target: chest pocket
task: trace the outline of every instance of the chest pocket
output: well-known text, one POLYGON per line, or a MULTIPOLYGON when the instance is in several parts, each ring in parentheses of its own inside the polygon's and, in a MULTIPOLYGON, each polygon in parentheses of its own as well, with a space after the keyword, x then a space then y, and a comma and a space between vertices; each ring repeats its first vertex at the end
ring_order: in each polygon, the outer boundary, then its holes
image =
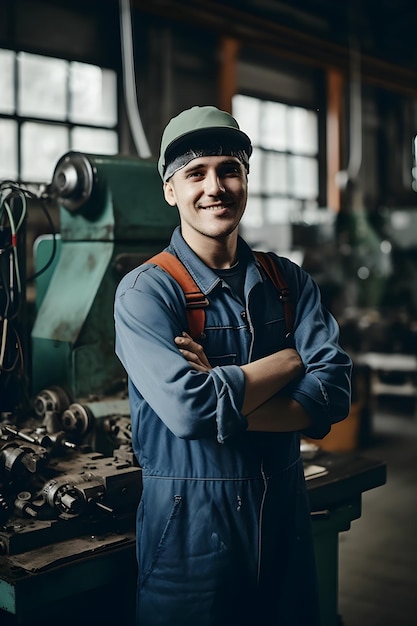
POLYGON ((228 299, 225 294, 220 303, 213 303, 213 306, 206 310, 206 321, 204 337, 200 342, 212 366, 229 365, 239 365, 245 361, 248 348, 250 344, 251 336, 245 323, 239 316, 235 306, 228 299))
POLYGON ((266 343, 269 352, 275 352, 285 348, 294 347, 293 335, 287 333, 286 325, 284 319, 280 317, 269 321, 265 321, 263 328, 263 334, 262 343, 266 343))
POLYGON ((259 284, 255 289, 253 293, 251 312, 255 334, 253 344, 252 359, 255 360, 262 357, 285 348, 293 347, 293 337, 292 333, 288 333, 287 323, 285 318, 283 305, 277 297, 276 291, 272 285, 259 284))

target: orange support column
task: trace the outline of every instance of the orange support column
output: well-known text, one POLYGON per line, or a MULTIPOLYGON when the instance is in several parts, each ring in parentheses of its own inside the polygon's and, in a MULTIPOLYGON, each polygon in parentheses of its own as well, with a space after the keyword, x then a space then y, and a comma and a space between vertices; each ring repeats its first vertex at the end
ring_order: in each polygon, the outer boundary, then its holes
POLYGON ((240 44, 238 40, 230 37, 223 37, 220 42, 220 56, 219 79, 219 94, 218 98, 219 108, 232 113, 232 99, 236 92, 237 82, 237 61, 240 44))
POLYGON ((326 134, 327 140, 327 206, 338 212, 341 207, 341 196, 340 189, 336 182, 336 175, 341 169, 341 140, 342 118, 343 78, 342 74, 339 70, 333 69, 327 70, 327 130, 326 134))

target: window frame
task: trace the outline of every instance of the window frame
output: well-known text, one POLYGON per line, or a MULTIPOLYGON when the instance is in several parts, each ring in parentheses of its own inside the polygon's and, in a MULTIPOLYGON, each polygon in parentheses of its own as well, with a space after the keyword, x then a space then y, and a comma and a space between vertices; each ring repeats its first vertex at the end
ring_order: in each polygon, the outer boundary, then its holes
MULTIPOLYGON (((5 51, 14 55, 13 64, 12 88, 13 92, 13 112, 0 111, 0 121, 9 120, 16 124, 16 176, 11 178, 20 183, 38 185, 49 182, 50 178, 45 172, 45 179, 28 180, 22 176, 24 172, 23 153, 23 139, 24 125, 28 123, 40 125, 57 126, 65 129, 66 133, 68 150, 77 149, 73 139, 73 130, 84 129, 95 131, 108 131, 114 134, 114 140, 116 147, 116 151, 107 152, 103 150, 98 153, 103 154, 116 154, 120 149, 120 134, 119 129, 120 119, 118 95, 118 82, 119 78, 116 70, 111 67, 105 67, 96 63, 87 62, 46 54, 29 51, 22 49, 17 50, 0 46, 0 51, 5 51), (30 115, 22 115, 19 111, 19 53, 47 59, 64 61, 66 65, 65 112, 61 119, 46 117, 37 117, 36 114, 30 115), (101 70, 113 74, 114 93, 110 96, 114 99, 114 123, 106 123, 102 121, 98 124, 71 120, 71 93, 69 81, 73 64, 97 67, 101 70)), ((0 176, 1 180, 5 178, 4 174, 0 176)), ((89 152, 94 153, 94 146, 89 152)))
MULTIPOLYGON (((292 238, 290 232, 292 223, 301 218, 306 211, 306 201, 302 210, 291 208, 292 201, 297 198, 290 192, 269 194, 262 190, 258 193, 251 191, 251 182, 249 173, 248 210, 242 220, 244 235, 250 243, 265 247, 269 247, 266 241, 259 244, 268 229, 283 230, 284 232, 282 239, 289 242, 289 248, 292 244, 292 238), (270 205, 274 201, 283 208, 286 202, 288 206, 282 219, 277 219, 272 222, 268 217, 268 201, 270 205), (262 220, 256 225, 256 218, 252 220, 248 218, 255 203, 261 206, 262 220)), ((326 207, 326 189, 325 180, 326 172, 325 119, 323 115, 324 108, 320 106, 315 107, 310 105, 267 95, 241 90, 232 98, 232 110, 239 123, 239 115, 233 106, 235 96, 243 96, 263 102, 271 102, 283 105, 289 110, 297 108, 312 112, 316 115, 317 125, 317 151, 313 158, 317 165, 317 195, 315 196, 316 210, 326 207)), ((294 156, 304 155, 304 153, 291 150, 280 150, 265 148, 255 142, 253 144, 255 150, 277 155, 282 155, 287 159, 294 156)))

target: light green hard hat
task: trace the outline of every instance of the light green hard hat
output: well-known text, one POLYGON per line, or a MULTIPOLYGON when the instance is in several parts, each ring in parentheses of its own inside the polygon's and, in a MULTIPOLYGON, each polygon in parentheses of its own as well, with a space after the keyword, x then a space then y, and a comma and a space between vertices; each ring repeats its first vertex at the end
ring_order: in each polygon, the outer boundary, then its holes
POLYGON ((161 141, 160 154, 158 162, 158 168, 161 178, 163 178, 169 159, 169 155, 175 153, 183 144, 185 150, 195 144, 198 139, 203 139, 204 135, 222 140, 227 140, 229 144, 235 145, 237 149, 243 149, 249 158, 252 151, 252 147, 250 139, 239 127, 237 122, 232 115, 213 106, 195 106, 182 112, 170 120, 165 129, 161 141))

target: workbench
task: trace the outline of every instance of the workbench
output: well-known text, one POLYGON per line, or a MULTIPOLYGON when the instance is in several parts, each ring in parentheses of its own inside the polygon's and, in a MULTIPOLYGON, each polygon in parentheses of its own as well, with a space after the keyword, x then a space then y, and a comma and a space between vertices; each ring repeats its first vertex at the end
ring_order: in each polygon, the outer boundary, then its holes
POLYGON ((372 410, 375 410, 378 397, 383 395, 403 397, 410 397, 414 402, 414 412, 417 417, 417 358, 414 354, 392 353, 367 352, 355 357, 354 361, 358 366, 369 368, 369 388, 372 410))
POLYGON ((338 583, 339 561, 338 541, 340 532, 348 531, 352 522, 361 517, 362 493, 385 484, 386 480, 386 464, 381 461, 377 461, 351 453, 322 453, 313 463, 324 469, 325 473, 318 474, 307 482, 313 521, 313 531, 319 581, 321 620, 321 626, 338 626, 340 622, 338 612, 338 583))
MULTIPOLYGON (((136 578, 135 543, 133 530, 119 536, 111 533, 107 536, 88 536, 70 539, 58 546, 43 547, 14 557, 0 556, 0 622, 2 626, 17 625, 21 626, 54 625, 58 623, 62 626, 91 624, 128 626, 133 623, 136 578)), ((322 626, 335 626, 339 623, 338 612, 338 534, 348 530, 352 521, 360 518, 362 493, 386 483, 386 467, 384 463, 352 454, 337 454, 322 452, 310 463, 314 465, 312 476, 307 482, 312 511, 313 529, 319 577, 322 626)))

